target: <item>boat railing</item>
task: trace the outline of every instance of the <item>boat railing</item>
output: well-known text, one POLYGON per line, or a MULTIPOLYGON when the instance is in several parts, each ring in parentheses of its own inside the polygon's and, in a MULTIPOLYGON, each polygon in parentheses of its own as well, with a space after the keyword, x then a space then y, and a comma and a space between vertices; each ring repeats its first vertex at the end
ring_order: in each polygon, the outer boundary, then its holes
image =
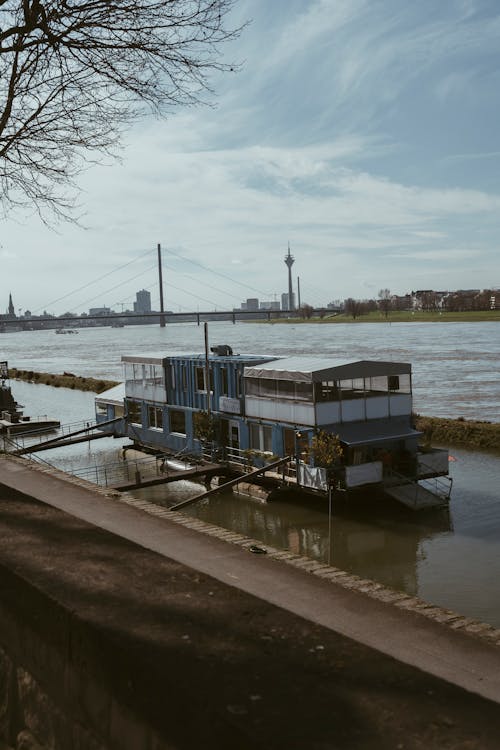
MULTIPOLYGON (((44 432, 40 432, 40 428, 31 430, 27 429, 17 436, 18 448, 30 447, 34 445, 42 444, 57 437, 61 438, 80 430, 87 430, 90 432, 94 430, 98 427, 98 423, 94 420, 81 421, 73 422, 51 427, 44 432)), ((25 422, 26 426, 29 427, 29 422, 25 422)), ((39 416, 32 421, 40 419, 39 416)), ((48 423, 50 421, 47 416, 48 423)))
POLYGON ((393 488, 397 486, 403 486, 407 489, 405 490, 406 498, 411 500, 415 508, 420 507, 419 495, 420 489, 425 490, 444 504, 449 501, 451 493, 453 481, 452 477, 448 476, 436 476, 424 478, 419 478, 414 475, 402 474, 392 467, 384 473, 384 483, 387 488, 393 488))
MULTIPOLYGON (((228 445, 220 447, 211 446, 207 444, 202 449, 202 460, 210 462, 222 462, 230 464, 232 467, 249 472, 259 466, 264 466, 266 462, 271 462, 277 458, 271 452, 265 452, 249 449, 243 449, 233 446, 228 445)), ((297 477, 296 462, 292 459, 274 472, 285 479, 295 482, 297 477)))
POLYGON ((178 471, 178 467, 172 466, 171 462, 182 463, 185 469, 192 467, 191 457, 182 455, 182 451, 174 455, 168 454, 151 455, 140 458, 127 458, 126 452, 123 459, 119 461, 98 463, 85 467, 80 467, 66 470, 72 475, 98 485, 106 487, 126 482, 136 481, 138 485, 142 481, 166 475, 170 468, 178 471))

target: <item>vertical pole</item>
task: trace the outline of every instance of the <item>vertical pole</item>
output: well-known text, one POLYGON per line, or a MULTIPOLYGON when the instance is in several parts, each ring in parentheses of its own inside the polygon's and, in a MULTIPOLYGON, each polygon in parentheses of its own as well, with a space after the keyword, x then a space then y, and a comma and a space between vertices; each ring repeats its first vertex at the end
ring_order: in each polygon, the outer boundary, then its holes
POLYGON ((161 246, 158 242, 157 248, 158 256, 158 268, 159 282, 160 304, 160 327, 165 327, 164 303, 163 294, 162 268, 161 253, 161 246))
POLYGON ((298 275, 297 280, 297 286, 298 304, 298 309, 300 310, 301 305, 300 290, 300 278, 298 275))
POLYGON ((328 557, 327 564, 331 566, 331 542, 332 520, 332 486, 330 478, 328 478, 328 504, 329 508, 328 513, 328 557))
POLYGON ((210 400, 211 396, 210 391, 210 375, 209 354, 208 331, 208 324, 206 321, 204 324, 205 354, 205 383, 207 395, 207 413, 210 417, 210 400))

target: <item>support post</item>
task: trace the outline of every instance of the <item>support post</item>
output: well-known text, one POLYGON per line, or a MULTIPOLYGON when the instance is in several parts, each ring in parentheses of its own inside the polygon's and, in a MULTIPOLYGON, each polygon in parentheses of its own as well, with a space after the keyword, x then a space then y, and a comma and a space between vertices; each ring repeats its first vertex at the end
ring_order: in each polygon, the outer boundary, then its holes
POLYGON ((208 324, 206 321, 204 324, 205 354, 205 383, 207 395, 207 411, 208 417, 210 417, 211 407, 210 400, 211 402, 210 376, 209 353, 208 330, 208 324))
POLYGON ((158 242, 157 248, 158 256, 158 267, 159 283, 160 305, 160 327, 165 327, 164 303, 163 294, 162 268, 161 253, 161 246, 158 242))

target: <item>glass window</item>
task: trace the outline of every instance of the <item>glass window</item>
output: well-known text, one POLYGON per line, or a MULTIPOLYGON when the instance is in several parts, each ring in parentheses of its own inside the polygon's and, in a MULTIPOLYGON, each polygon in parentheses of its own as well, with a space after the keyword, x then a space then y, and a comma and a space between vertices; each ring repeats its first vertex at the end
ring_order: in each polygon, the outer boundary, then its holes
POLYGON ((388 376, 374 376, 369 379, 369 390, 372 391, 388 393, 388 376))
POLYGON ((303 401, 312 401, 312 384, 305 382, 295 382, 295 399, 303 401))
POLYGON ((142 424, 141 403, 136 401, 131 400, 127 400, 127 411, 129 422, 140 425, 142 424))
POLYGON ((196 387, 198 391, 204 391, 205 389, 205 377, 204 368, 200 367, 196 367, 195 373, 196 377, 196 387))
POLYGON ((269 425, 264 425, 252 423, 250 425, 250 448, 261 451, 272 452, 272 427, 269 425))
POLYGON ((148 406, 148 420, 150 428, 159 429, 163 429, 163 408, 154 406, 148 406))
POLYGON ((221 371, 221 394, 224 395, 228 395, 228 373, 226 368, 222 366, 221 371))
POLYGON ((181 410, 175 410, 171 409, 169 412, 170 428, 170 432, 179 433, 185 435, 186 433, 185 412, 181 410))
POLYGON ((339 391, 337 385, 335 381, 323 381, 323 382, 315 384, 315 399, 317 403, 322 401, 326 402, 339 401, 339 391))
POLYGON ((262 447, 261 449, 268 452, 272 452, 272 427, 267 425, 262 425, 262 447))
POLYGON ((107 415, 107 404, 102 402, 96 402, 96 414, 97 416, 106 417, 107 415))
POLYGON ((188 379, 187 374, 188 376, 186 365, 182 365, 181 371, 182 375, 182 387, 183 391, 187 391, 188 389, 188 379))
POLYGON ((260 425, 252 423, 250 425, 250 447, 253 449, 260 450, 260 425))
MULTIPOLYGON (((206 391, 206 371, 204 367, 196 367, 195 371, 196 385, 198 391, 206 391)), ((212 370, 209 370, 210 386, 210 391, 213 392, 213 374, 212 370)))

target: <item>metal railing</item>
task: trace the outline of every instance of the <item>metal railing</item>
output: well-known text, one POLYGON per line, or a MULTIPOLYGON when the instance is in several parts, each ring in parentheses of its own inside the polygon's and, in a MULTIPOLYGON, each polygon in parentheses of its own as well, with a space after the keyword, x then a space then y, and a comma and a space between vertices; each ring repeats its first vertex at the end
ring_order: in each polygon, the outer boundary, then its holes
POLYGON ((83 431, 87 430, 90 432, 96 429, 100 424, 94 420, 83 420, 64 424, 57 427, 50 428, 43 432, 38 429, 24 431, 20 434, 16 435, 16 440, 18 444, 17 448, 20 449, 45 443, 56 438, 62 438, 70 434, 79 430, 83 431))

